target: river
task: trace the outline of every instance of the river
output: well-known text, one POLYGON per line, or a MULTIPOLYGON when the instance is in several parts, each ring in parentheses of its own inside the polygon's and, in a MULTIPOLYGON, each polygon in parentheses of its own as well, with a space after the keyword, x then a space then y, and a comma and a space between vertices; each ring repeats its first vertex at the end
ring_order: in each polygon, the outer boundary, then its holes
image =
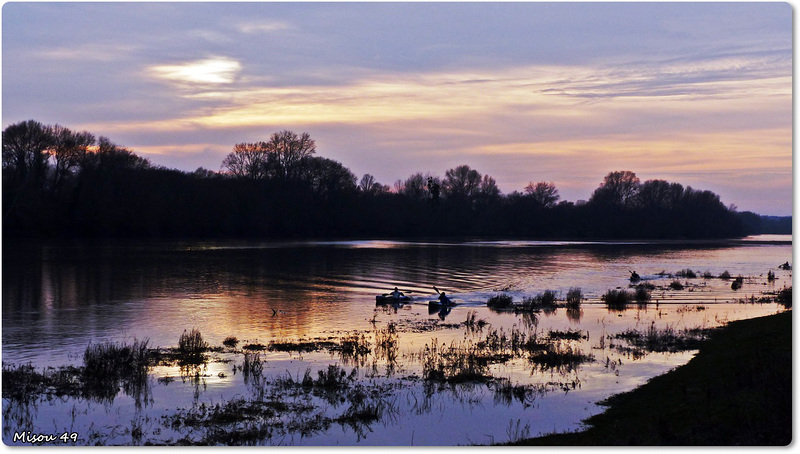
POLYGON ((698 242, 456 241, 393 241, 389 240, 268 242, 240 241, 79 241, 55 243, 5 242, 3 249, 2 365, 31 364, 37 368, 81 365, 85 348, 91 344, 149 339, 149 346, 175 347, 183 330, 197 329, 212 346, 220 346, 228 336, 241 340, 237 349, 219 349, 192 380, 176 366, 157 366, 150 371, 146 399, 121 389, 114 398, 99 402, 90 397, 42 398, 33 405, 16 405, 4 396, 4 441, 10 445, 15 432, 78 433, 79 444, 117 444, 215 442, 208 426, 177 425, 170 416, 266 391, 291 402, 270 428, 246 443, 302 445, 450 445, 501 442, 550 432, 580 429, 582 419, 603 409, 595 403, 615 393, 628 390, 690 359, 694 350, 671 352, 633 351, 614 335, 630 330, 711 328, 735 320, 779 312, 783 306, 753 301, 791 284, 791 272, 777 267, 792 259, 791 236, 766 235, 731 241, 698 242), (433 383, 422 379, 425 346, 483 342, 491 331, 510 334, 515 331, 542 337, 553 331, 580 333, 579 339, 559 339, 559 346, 581 352, 586 359, 564 367, 542 367, 520 356, 488 365, 489 381, 433 383), (378 414, 356 424, 340 416, 348 405, 317 394, 282 391, 273 385, 276 377, 301 377, 308 368, 313 376, 334 364, 353 376, 347 391, 361 390, 378 414), (233 371, 243 360, 242 346, 301 340, 336 341, 362 333, 371 345, 371 354, 354 361, 325 348, 306 352, 259 351, 264 373, 258 386, 233 371), (488 309, 487 299, 503 292, 517 302, 550 289, 562 300, 570 288, 580 287, 583 297, 580 310, 558 309, 527 314, 488 309), (610 309, 601 298, 609 289, 628 289, 631 270, 655 287, 648 303, 610 309), (397 286, 414 298, 409 304, 377 307, 375 297, 397 286), (428 310, 436 286, 460 304, 448 311, 428 310), (391 326, 395 355, 378 354, 378 340, 391 326), (731 281, 717 277, 724 272, 744 278, 742 288, 732 291, 731 281), (500 394, 501 382, 520 387, 517 397, 500 394), (469 318, 483 321, 481 331, 467 326, 469 318), (675 276, 684 269, 695 270, 697 277, 675 276), (683 283, 683 290, 668 287, 674 280, 683 283))

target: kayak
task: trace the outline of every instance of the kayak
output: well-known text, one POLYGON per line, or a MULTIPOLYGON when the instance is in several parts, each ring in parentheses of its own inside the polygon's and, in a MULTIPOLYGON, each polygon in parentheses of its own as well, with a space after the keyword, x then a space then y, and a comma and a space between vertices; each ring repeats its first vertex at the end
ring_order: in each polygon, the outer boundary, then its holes
POLYGON ((452 307, 456 305, 458 304, 456 303, 451 301, 448 303, 443 303, 439 300, 430 300, 429 302, 429 306, 446 307, 452 307))
POLYGON ((409 296, 403 296, 396 298, 389 295, 383 296, 385 295, 376 295, 376 304, 391 304, 406 303, 411 301, 413 299, 409 296))

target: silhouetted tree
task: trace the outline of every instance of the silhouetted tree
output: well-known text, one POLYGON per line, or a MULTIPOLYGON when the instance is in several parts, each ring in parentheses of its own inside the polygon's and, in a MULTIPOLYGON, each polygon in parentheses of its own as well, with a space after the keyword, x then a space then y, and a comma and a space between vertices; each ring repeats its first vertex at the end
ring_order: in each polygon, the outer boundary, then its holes
POLYGON ((628 171, 617 171, 608 173, 603 182, 594 192, 589 203, 618 207, 622 207, 628 205, 634 198, 639 190, 640 182, 639 178, 632 172, 628 171))
POLYGON ((231 153, 226 156, 222 162, 222 168, 235 177, 241 177, 259 180, 267 177, 268 148, 266 142, 257 142, 255 143, 243 143, 235 144, 231 153))
POLYGON ((44 125, 37 121, 29 120, 10 125, 3 131, 2 142, 2 164, 5 178, 9 178, 9 182, 15 187, 30 186, 37 189, 43 189, 47 170, 48 151, 55 142, 52 127, 44 125))
POLYGON ((51 190, 56 193, 61 187, 64 180, 73 170, 77 169, 84 160, 89 149, 95 143, 95 139, 94 135, 86 131, 80 132, 74 132, 67 128, 56 124, 52 129, 54 139, 54 143, 50 151, 53 161, 53 174, 51 190))
POLYGON ((283 180, 288 180, 297 177, 300 172, 301 164, 303 160, 315 153, 316 149, 315 141, 311 139, 309 134, 305 132, 300 135, 288 130, 284 130, 272 134, 268 142, 266 142, 266 149, 269 156, 269 171, 271 175, 283 180))
POLYGON ((530 182, 524 189, 526 196, 530 198, 537 206, 544 208, 552 208, 556 204, 560 197, 556 187, 551 181, 550 183, 542 181, 537 183, 530 182))
POLYGON ((427 183, 428 178, 436 179, 434 177, 417 172, 408 177, 405 181, 396 183, 396 188, 397 192, 414 200, 425 200, 430 196, 427 183))
POLYGON ((649 180, 641 185, 636 195, 636 205, 653 209, 666 210, 672 210, 676 208, 680 205, 684 190, 683 186, 678 183, 672 183, 662 180, 649 180))
POLYGON ((482 179, 481 174, 477 171, 472 169, 467 165, 461 165, 454 168, 450 169, 445 172, 445 176, 442 185, 445 196, 458 199, 464 198, 472 201, 479 191, 482 179))

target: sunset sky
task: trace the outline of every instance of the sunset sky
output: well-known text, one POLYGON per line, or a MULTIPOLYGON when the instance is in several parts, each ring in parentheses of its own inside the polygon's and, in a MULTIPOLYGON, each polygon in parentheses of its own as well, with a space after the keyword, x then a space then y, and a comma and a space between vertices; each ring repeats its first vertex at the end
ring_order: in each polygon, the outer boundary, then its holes
POLYGON ((631 170, 644 180, 663 179, 718 193, 724 203, 768 215, 792 214, 792 6, 787 3, 347 3, 6 3, 2 10, 2 126, 30 119, 103 135, 160 165, 186 170, 204 167, 216 171, 235 143, 263 140, 281 129, 310 133, 317 143, 318 155, 339 161, 359 176, 369 173, 388 186, 418 171, 444 176, 445 170, 464 163, 495 178, 503 193, 521 190, 531 181, 553 181, 566 201, 586 200, 610 170, 631 170))

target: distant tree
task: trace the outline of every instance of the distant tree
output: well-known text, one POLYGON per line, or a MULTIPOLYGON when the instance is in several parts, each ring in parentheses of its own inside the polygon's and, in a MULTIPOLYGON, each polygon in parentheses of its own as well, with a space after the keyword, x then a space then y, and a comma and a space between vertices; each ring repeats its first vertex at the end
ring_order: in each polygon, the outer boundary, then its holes
POLYGON ((355 191, 357 178, 351 171, 338 162, 330 159, 318 157, 307 157, 302 160, 304 174, 300 176, 301 180, 308 182, 315 193, 328 195, 355 191))
POLYGON ((285 180, 293 179, 301 173, 300 169, 302 165, 303 159, 310 157, 316 150, 315 140, 311 139, 309 134, 305 132, 300 135, 288 130, 284 130, 272 134, 268 142, 266 142, 266 150, 269 156, 269 172, 275 177, 285 180))
POLYGON ((218 173, 203 167, 199 167, 191 174, 195 176, 195 177, 204 178, 211 178, 219 175, 218 174, 218 173))
POLYGON ((74 132, 67 128, 56 124, 52 129, 54 140, 50 153, 53 160, 53 180, 51 188, 54 193, 61 187, 64 180, 71 172, 82 164, 89 149, 95 142, 95 136, 88 132, 74 132))
POLYGON ((445 195, 452 198, 466 198, 471 200, 478 194, 482 180, 481 174, 467 165, 462 165, 455 168, 450 169, 445 172, 445 177, 442 184, 445 195))
POLYGON ((417 173, 413 174, 404 181, 396 185, 397 192, 415 200, 425 200, 429 195, 427 187, 427 177, 418 171, 417 173))
POLYGON ((427 188, 430 195, 430 199, 433 204, 438 204, 441 192, 441 183, 439 178, 435 178, 431 176, 428 176, 427 184, 427 188))
POLYGON ((150 161, 137 155, 129 149, 113 143, 107 137, 101 136, 98 140, 98 145, 96 150, 85 153, 81 164, 84 170, 90 169, 105 172, 110 172, 125 169, 130 170, 147 169, 152 167, 150 161))
POLYGON ((680 205, 684 190, 683 186, 678 183, 670 183, 664 180, 649 180, 641 185, 636 195, 636 205, 645 208, 667 211, 674 210, 680 205))
POLYGON ((603 182, 594 192, 589 202, 597 204, 617 207, 628 206, 634 199, 640 187, 640 180, 633 172, 627 171, 611 172, 605 177, 603 182))
POLYGON ((481 196, 490 200, 497 199, 501 193, 498 187, 494 178, 488 175, 484 175, 479 188, 479 192, 481 196))
POLYGON ((235 144, 231 153, 226 156, 222 162, 222 168, 232 175, 236 177, 248 178, 256 180, 260 180, 267 177, 268 145, 264 142, 257 142, 255 143, 243 143, 235 144))
POLYGON ((48 157, 47 151, 52 147, 55 141, 52 127, 44 125, 37 121, 30 120, 10 125, 3 131, 2 140, 2 166, 4 173, 4 180, 7 174, 12 186, 31 186, 37 189, 43 188, 47 171, 48 157))
POLYGON ((525 188, 524 191, 527 197, 531 200, 538 206, 544 208, 551 208, 556 205, 560 197, 557 189, 554 183, 541 181, 537 183, 530 182, 525 188))
POLYGON ((358 185, 358 189, 365 194, 374 195, 385 193, 389 191, 389 187, 381 184, 376 181, 375 177, 369 174, 364 174, 360 181, 358 185))

